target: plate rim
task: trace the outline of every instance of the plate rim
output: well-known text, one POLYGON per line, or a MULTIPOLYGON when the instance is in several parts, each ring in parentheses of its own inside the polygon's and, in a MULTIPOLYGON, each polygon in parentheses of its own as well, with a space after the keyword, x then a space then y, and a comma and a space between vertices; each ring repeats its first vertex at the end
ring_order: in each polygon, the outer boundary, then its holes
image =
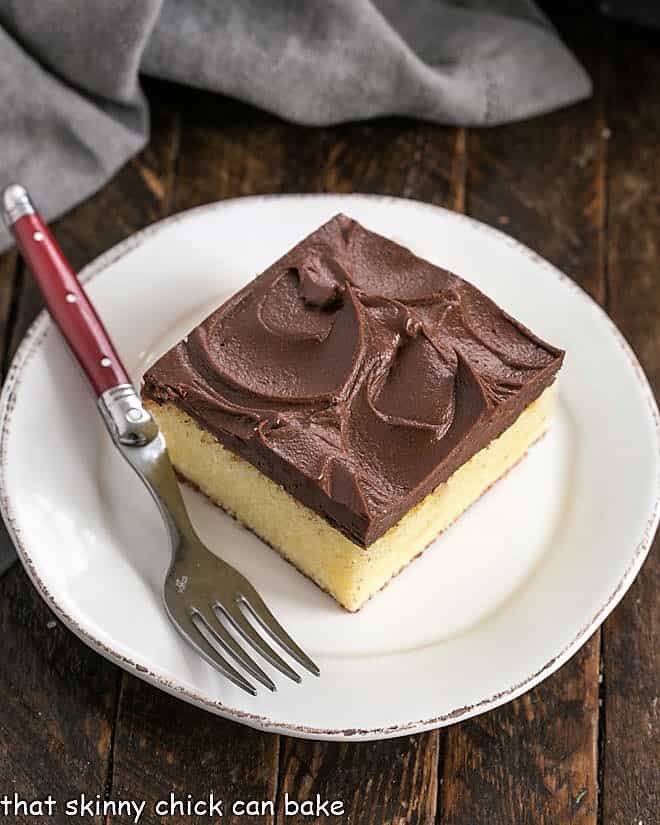
MULTIPOLYGON (((526 678, 494 694, 436 716, 377 728, 320 728, 277 720, 230 706, 174 681, 113 649, 80 624, 61 607, 41 578, 23 540, 14 510, 7 475, 7 448, 16 396, 24 370, 37 352, 53 324, 46 310, 42 310, 27 330, 13 358, 0 394, 0 510, 21 562, 37 592, 66 627, 93 650, 128 672, 168 693, 210 712, 263 731, 305 738, 351 741, 375 740, 419 733, 459 722, 502 705, 525 693, 557 670, 582 647, 614 609, 630 587, 648 554, 660 520, 660 474, 656 478, 655 497, 640 540, 634 548, 623 573, 613 589, 593 616, 558 653, 526 678)), ((274 194, 244 196, 211 202, 176 213, 147 226, 114 245, 87 264, 79 273, 82 282, 87 284, 157 233, 178 222, 202 213, 217 211, 237 203, 310 199, 319 200, 367 200, 395 205, 403 204, 426 211, 444 214, 445 218, 468 224, 523 254, 571 290, 576 298, 589 305, 599 316, 626 356, 647 407, 656 437, 656 446, 660 452, 660 411, 648 379, 632 347, 607 313, 581 286, 545 258, 501 230, 461 213, 417 199, 365 193, 322 193, 274 194)))

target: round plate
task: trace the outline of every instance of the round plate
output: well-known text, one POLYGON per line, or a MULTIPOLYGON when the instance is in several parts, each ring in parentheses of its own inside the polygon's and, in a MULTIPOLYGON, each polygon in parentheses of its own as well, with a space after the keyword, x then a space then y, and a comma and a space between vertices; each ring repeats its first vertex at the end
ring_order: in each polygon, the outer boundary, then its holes
POLYGON ((190 489, 184 492, 193 519, 207 545, 250 577, 282 622, 323 669, 320 679, 307 676, 299 687, 276 675, 278 692, 250 697, 223 679, 182 642, 161 608, 160 588, 170 555, 165 531, 146 491, 110 444, 85 383, 48 318, 40 315, 18 352, 2 394, 0 493, 3 512, 22 560, 37 589, 63 622, 96 650, 143 679, 211 711, 263 729, 301 736, 346 739, 374 739, 421 731, 457 721, 509 701, 552 673, 584 643, 626 591, 643 561, 657 524, 660 481, 658 411, 646 379, 628 345, 598 306, 555 268, 504 234, 449 211, 408 200, 352 195, 259 197, 217 203, 170 218, 125 241, 83 271, 90 293, 135 380, 160 355, 230 294, 339 210, 471 281, 536 333, 568 352, 560 377, 560 408, 550 431, 518 466, 358 614, 348 614, 265 545, 190 489))

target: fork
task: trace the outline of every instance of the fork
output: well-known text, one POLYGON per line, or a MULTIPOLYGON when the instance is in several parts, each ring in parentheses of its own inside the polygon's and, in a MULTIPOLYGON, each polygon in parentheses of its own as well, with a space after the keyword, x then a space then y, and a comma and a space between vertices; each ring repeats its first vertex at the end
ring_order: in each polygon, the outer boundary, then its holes
POLYGON ((151 414, 145 409, 100 319, 75 273, 23 187, 12 183, 3 192, 3 216, 38 284, 49 312, 93 389, 99 410, 115 445, 146 486, 158 507, 168 531, 172 552, 170 565, 164 581, 163 600, 167 615, 189 645, 224 676, 251 695, 258 693, 239 667, 272 692, 276 689, 275 683, 245 649, 241 641, 247 644, 272 666, 295 682, 301 682, 300 676, 264 638, 264 634, 272 639, 296 662, 317 677, 320 670, 278 622, 250 582, 233 567, 213 554, 200 540, 188 516, 163 436, 151 414))

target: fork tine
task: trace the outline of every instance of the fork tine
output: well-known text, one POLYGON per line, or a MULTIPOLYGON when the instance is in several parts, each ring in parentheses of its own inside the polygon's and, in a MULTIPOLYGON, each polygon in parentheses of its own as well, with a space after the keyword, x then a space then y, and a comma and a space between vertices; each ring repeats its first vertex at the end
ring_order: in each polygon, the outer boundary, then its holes
POLYGON ((234 628, 273 666, 289 678, 297 683, 301 682, 301 678, 262 637, 245 616, 237 602, 233 605, 216 602, 213 608, 229 620, 234 628))
POLYGON ((276 685, 255 661, 247 654, 236 640, 221 623, 215 612, 211 610, 212 616, 205 611, 196 610, 196 615, 211 635, 215 646, 219 646, 233 656, 248 672, 252 676, 271 691, 276 692, 276 685))
POLYGON ((246 606, 252 615, 264 629, 291 657, 312 674, 316 676, 320 676, 320 670, 310 657, 298 646, 273 615, 263 600, 249 582, 244 582, 242 589, 242 594, 238 601, 246 606))
POLYGON ((180 615, 174 623, 176 627, 186 640, 200 655, 223 675, 252 696, 256 696, 257 692, 254 686, 219 653, 208 640, 201 629, 194 623, 193 618, 189 614, 184 621, 180 615))

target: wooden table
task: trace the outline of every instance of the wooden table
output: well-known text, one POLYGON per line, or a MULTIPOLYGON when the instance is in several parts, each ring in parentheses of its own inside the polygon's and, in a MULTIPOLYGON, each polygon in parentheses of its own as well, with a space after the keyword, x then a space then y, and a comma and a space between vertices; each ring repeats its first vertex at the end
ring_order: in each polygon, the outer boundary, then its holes
MULTIPOLYGON (((659 706, 658 592, 660 564, 656 551, 616 611, 572 660, 537 688, 498 710, 442 730, 378 743, 328 744, 263 734, 220 719, 175 700, 127 674, 89 650, 52 617, 17 564, 0 581, 0 794, 17 792, 34 799, 51 792, 59 801, 84 793, 154 801, 172 792, 202 798, 211 790, 224 799, 274 800, 277 814, 225 821, 273 822, 442 823, 448 825, 564 824, 651 825, 658 822, 659 706), (284 818, 281 803, 285 792, 297 799, 320 796, 345 801, 344 818, 284 818)), ((135 231, 173 212, 218 199, 257 193, 298 192, 376 192, 420 199, 461 211, 505 230, 557 264, 603 305, 633 345, 657 390, 660 383, 660 36, 574 14, 557 24, 596 82, 590 101, 529 122, 481 131, 393 119, 321 129, 296 126, 228 99, 163 84, 146 85, 154 116, 151 144, 95 196, 56 224, 57 236, 77 267, 135 231)), ((0 258, 0 323, 3 369, 39 305, 32 282, 12 251, 0 258)), ((210 822, 204 818, 159 818, 149 809, 140 822, 210 822)), ((50 822, 73 822, 59 813, 50 822)), ((42 821, 18 816, 16 822, 42 821)))

